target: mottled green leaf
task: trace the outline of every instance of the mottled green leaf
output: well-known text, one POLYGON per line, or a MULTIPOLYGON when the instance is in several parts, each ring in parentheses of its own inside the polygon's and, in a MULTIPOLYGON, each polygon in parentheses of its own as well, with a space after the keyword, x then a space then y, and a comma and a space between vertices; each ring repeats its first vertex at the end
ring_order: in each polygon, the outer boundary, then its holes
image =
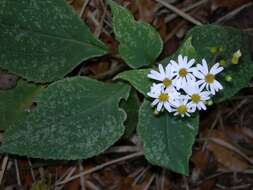
POLYGON ((159 115, 154 114, 149 101, 144 101, 139 113, 139 121, 137 131, 139 135, 144 146, 144 154, 147 160, 153 164, 161 166, 181 174, 188 175, 188 164, 192 151, 192 146, 195 140, 195 137, 198 131, 199 119, 198 115, 193 116, 189 118, 181 118, 172 116, 166 113, 163 113, 159 115))
POLYGON ((129 66, 133 68, 138 68, 143 66, 147 66, 153 63, 160 54, 163 47, 163 43, 158 32, 154 28, 148 24, 140 21, 136 22, 133 16, 129 12, 126 8, 120 6, 111 0, 108 0, 112 11, 113 17, 113 28, 116 39, 120 42, 119 51, 120 55, 129 66))
POLYGON ((253 64, 251 60, 249 51, 248 38, 246 34, 237 29, 229 27, 225 27, 213 25, 207 25, 203 26, 198 26, 192 29, 187 35, 192 37, 192 43, 196 50, 199 58, 203 58, 207 59, 210 66, 214 64, 215 57, 219 59, 215 61, 226 60, 225 69, 222 73, 217 79, 223 84, 224 90, 220 91, 215 97, 215 101, 220 102, 229 98, 237 93, 241 89, 247 86, 250 80, 253 75, 253 64), (232 65, 231 60, 234 53, 240 49, 242 53, 242 57, 237 65, 232 65), (225 82, 225 75, 229 75, 233 78, 231 82, 225 82), (218 53, 212 53, 211 48, 221 49, 218 53))
POLYGON ((34 97, 42 90, 42 87, 22 80, 20 80, 17 85, 14 89, 5 90, 1 90, 0 93, 0 129, 2 130, 6 129, 16 121, 22 119, 29 110, 31 105, 32 105, 34 97))
POLYGON ((105 84, 97 81, 82 77, 75 77, 56 82, 51 85, 41 94, 36 98, 37 106, 32 112, 27 115, 25 121, 15 123, 15 127, 8 129, 4 136, 4 142, 0 151, 13 154, 24 155, 31 157, 49 159, 61 159, 68 160, 89 158, 102 152, 109 147, 123 135, 124 131, 123 123, 126 118, 126 114, 119 108, 119 100, 128 98, 129 90, 129 86, 122 84, 105 84))
POLYGON ((0 40, 1 44, 0 49, 0 67, 25 78, 30 81, 41 82, 48 82, 63 78, 67 74, 72 71, 75 67, 83 61, 93 57, 102 55, 106 53, 106 48, 102 43, 94 38, 86 25, 74 13, 64 0, 34 0, 30 1, 26 0, 0 0, 0 40))
POLYGON ((117 79, 121 79, 127 81, 136 89, 145 96, 147 96, 147 92, 148 92, 152 83, 152 81, 148 78, 147 77, 148 72, 149 74, 150 69, 140 69, 136 70, 132 70, 123 72, 119 74, 114 78, 117 79))
POLYGON ((180 54, 184 56, 186 56, 190 59, 192 59, 199 60, 198 55, 195 48, 193 47, 192 42, 192 37, 190 36, 187 38, 186 38, 176 52, 172 55, 162 60, 160 63, 161 64, 165 66, 169 63, 171 59, 172 59, 177 61, 178 59, 178 55, 180 55, 180 54))
POLYGON ((136 91, 132 88, 130 92, 129 96, 127 100, 122 102, 122 107, 125 111, 127 114, 127 119, 125 122, 125 133, 124 138, 128 138, 132 136, 130 135, 133 135, 136 129, 138 121, 138 111, 140 106, 140 102, 136 91))

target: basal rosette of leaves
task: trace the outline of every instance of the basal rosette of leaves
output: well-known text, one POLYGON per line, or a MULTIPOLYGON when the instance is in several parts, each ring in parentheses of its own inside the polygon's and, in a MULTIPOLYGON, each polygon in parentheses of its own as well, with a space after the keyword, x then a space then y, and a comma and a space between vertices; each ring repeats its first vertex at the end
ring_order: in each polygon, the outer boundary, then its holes
MULTIPOLYGON (((203 105, 195 107, 195 112, 189 112, 189 117, 174 116, 178 111, 167 112, 165 105, 157 107, 159 114, 155 114, 152 107, 151 88, 154 82, 160 88, 154 87, 154 92, 165 92, 169 82, 159 78, 166 69, 170 72, 187 56, 187 64, 192 60, 196 61, 191 65, 199 72, 207 68, 210 72, 213 67, 217 69, 225 68, 214 77, 222 87, 217 89, 205 86, 202 88, 210 93, 207 98, 217 104, 231 97, 248 84, 253 74, 253 66, 247 46, 247 36, 237 29, 213 25, 207 25, 195 27, 187 34, 181 46, 175 54, 155 64, 162 49, 162 41, 157 31, 151 26, 145 23, 136 21, 127 9, 110 0, 108 4, 111 10, 114 35, 119 44, 119 55, 132 70, 125 71, 117 75, 111 83, 100 82, 86 77, 79 77, 63 78, 67 74, 83 60, 102 55, 106 53, 106 47, 99 41, 93 37, 85 24, 73 13, 64 0, 46 1, 11 1, 3 0, 0 4, 0 25, 3 31, 0 35, 0 41, 9 48, 2 48, 2 53, 0 57, 0 67, 18 75, 23 78, 14 89, 7 91, 0 91, 1 103, 0 113, 4 113, 0 118, 1 130, 5 130, 3 143, 0 148, 3 153, 14 154, 38 158, 71 160, 88 158, 102 153, 125 134, 125 138, 131 136, 137 124, 137 133, 140 138, 144 148, 144 155, 151 164, 157 165, 185 175, 189 173, 189 160, 194 142, 199 129, 199 108, 207 107, 206 100, 202 101, 203 105), (47 87, 25 81, 48 83, 47 87), (43 19, 44 14, 53 17, 50 19, 43 19), (145 100, 141 103, 139 98, 141 94, 145 100), (5 112, 9 107, 14 111, 5 112), (129 83, 133 87, 130 91, 129 83), (7 118, 14 118, 11 122, 7 118), (37 106, 31 107, 34 102, 37 106), (32 56, 27 56, 28 52, 32 56), (161 111, 163 106, 165 110, 161 111)), ((180 83, 174 82, 174 87, 178 93, 188 95, 192 93, 191 85, 183 85, 182 79, 180 83)), ((196 82, 202 80, 196 72, 188 71, 196 78, 196 82)), ((177 69, 178 72, 172 73, 172 80, 178 79, 175 73, 179 73, 181 69, 177 69)), ((170 108, 176 108, 172 103, 170 108)))

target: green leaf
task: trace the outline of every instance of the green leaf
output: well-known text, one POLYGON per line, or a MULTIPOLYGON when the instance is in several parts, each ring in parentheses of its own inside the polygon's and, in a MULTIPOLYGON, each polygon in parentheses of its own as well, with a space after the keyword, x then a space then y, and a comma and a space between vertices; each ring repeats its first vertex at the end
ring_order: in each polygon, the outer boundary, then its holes
POLYGON ((225 69, 222 73, 224 74, 219 75, 218 79, 222 84, 225 89, 221 91, 216 95, 214 100, 217 102, 223 101, 233 96, 241 89, 247 86, 250 80, 253 75, 253 64, 250 57, 248 41, 248 36, 237 29, 229 27, 225 27, 213 25, 207 25, 203 26, 198 26, 192 29, 187 35, 192 37, 192 43, 196 50, 199 58, 205 58, 210 65, 210 66, 214 64, 215 57, 220 57, 220 59, 224 59, 226 62, 225 69), (232 65, 231 60, 234 53, 240 49, 242 53, 242 57, 237 65, 232 65), (222 51, 216 54, 211 52, 211 48, 223 49, 222 51), (233 78, 231 82, 225 82, 225 75, 229 75, 233 78))
POLYGON ((3 130, 7 129, 8 127, 18 120, 20 120, 25 117, 26 114, 29 110, 33 102, 34 97, 40 93, 43 88, 40 86, 30 83, 27 82, 23 80, 19 80, 18 84, 17 85, 14 89, 6 90, 1 90, 0 93, 0 100, 1 98, 0 105, 0 129, 3 130))
POLYGON ((104 151, 122 136, 124 132, 124 127, 123 123, 126 118, 126 114, 119 107, 119 100, 128 98, 129 90, 129 86, 122 84, 105 84, 97 81, 82 77, 75 77, 56 82, 49 86, 46 90, 35 99, 38 105, 32 112, 27 115, 25 121, 15 123, 15 126, 6 131, 4 138, 4 142, 0 151, 13 154, 24 155, 31 157, 47 159, 61 159, 66 160, 83 159, 91 157, 104 151))
POLYGON ((178 59, 178 55, 181 55, 179 54, 186 56, 190 59, 193 59, 198 60, 198 55, 195 48, 193 47, 192 42, 192 37, 190 36, 187 38, 186 38, 176 52, 172 55, 164 59, 159 63, 163 65, 166 67, 167 65, 170 61, 172 59, 177 61, 178 59))
POLYGON ((139 113, 139 121, 137 131, 144 145, 144 154, 147 160, 153 164, 161 166, 181 174, 188 175, 188 164, 192 151, 192 146, 194 142, 196 135, 198 131, 199 119, 198 115, 193 116, 190 118, 185 118, 183 119, 178 117, 172 116, 166 113, 161 114, 157 116, 153 112, 149 101, 144 101, 139 113))
POLYGON ((136 22, 133 16, 129 12, 128 10, 121 6, 111 0, 108 0, 112 11, 113 17, 113 28, 116 39, 120 42, 119 51, 120 55, 129 66, 133 68, 138 68, 143 66, 147 66, 154 63, 154 62, 161 52, 163 47, 163 43, 158 32, 154 28, 148 24, 140 21, 136 22))
POLYGON ((148 92, 152 83, 152 82, 147 76, 148 72, 149 74, 150 69, 140 69, 136 70, 132 70, 123 72, 117 75, 114 79, 119 79, 127 81, 137 90, 145 96, 147 96, 147 92, 148 92))
POLYGON ((127 114, 127 119, 125 122, 125 127, 126 127, 125 131, 124 138, 127 138, 126 139, 131 137, 135 131, 137 127, 138 119, 138 111, 140 106, 140 102, 136 91, 132 88, 130 92, 129 96, 127 100, 122 102, 122 107, 125 111, 127 114))
MULTIPOLYGON (((147 91, 148 93, 153 82, 155 82, 155 81, 148 78, 147 76, 150 71, 150 69, 140 69, 138 70, 132 70, 123 72, 119 74, 115 77, 115 79, 119 79, 127 81, 142 94, 147 97, 147 91)), ((188 56, 190 58, 196 58, 197 55, 195 50, 191 43, 192 39, 190 36, 182 45, 175 54, 161 61, 160 64, 164 65, 165 66, 169 63, 170 59, 178 60, 177 59, 178 55, 181 54, 188 56)))
POLYGON ((1 0, 0 7, 0 40, 1 44, 0 49, 0 67, 25 78, 30 81, 41 82, 51 82, 62 78, 76 67, 81 62, 90 58, 102 55, 106 53, 106 47, 99 41, 94 38, 86 25, 74 13, 64 0, 35 0, 31 1, 25 0, 12 1, 8 0, 1 0))

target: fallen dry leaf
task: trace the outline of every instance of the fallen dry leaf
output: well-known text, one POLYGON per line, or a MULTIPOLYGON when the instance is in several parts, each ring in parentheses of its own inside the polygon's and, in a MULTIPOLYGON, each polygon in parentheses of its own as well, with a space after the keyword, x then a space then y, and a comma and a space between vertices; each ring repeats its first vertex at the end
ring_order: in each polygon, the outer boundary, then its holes
MULTIPOLYGON (((208 142, 207 149, 211 152, 212 152, 219 164, 228 169, 234 171, 242 171, 248 168, 249 166, 247 162, 237 153, 227 148, 226 148, 220 144, 214 142, 210 140, 208 142)), ((222 131, 216 130, 215 129, 209 137, 209 139, 215 138, 227 143, 232 145, 229 140, 222 131)))

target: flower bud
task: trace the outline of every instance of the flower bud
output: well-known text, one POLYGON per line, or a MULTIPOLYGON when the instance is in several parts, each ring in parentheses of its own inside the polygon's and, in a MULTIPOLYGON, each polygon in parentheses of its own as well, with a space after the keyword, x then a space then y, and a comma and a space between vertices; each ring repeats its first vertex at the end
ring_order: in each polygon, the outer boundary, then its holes
POLYGON ((208 106, 212 106, 213 105, 213 101, 212 100, 208 100, 207 102, 206 100, 206 105, 208 106))
POLYGON ((231 82, 233 78, 232 77, 231 75, 225 75, 225 79, 227 82, 231 82))
POLYGON ((218 52, 218 48, 216 47, 212 47, 211 49, 210 47, 210 51, 213 55, 214 54, 218 52))
POLYGON ((219 63, 220 63, 221 66, 224 66, 226 63, 227 62, 223 59, 221 59, 219 63))
POLYGON ((159 113, 155 108, 154 113, 154 115, 159 115, 159 113))
POLYGON ((242 55, 241 51, 239 50, 235 52, 232 57, 231 63, 234 64, 238 64, 239 62, 239 60, 242 55))
POLYGON ((219 52, 223 52, 224 50, 223 46, 222 48, 221 46, 219 49, 219 52))

